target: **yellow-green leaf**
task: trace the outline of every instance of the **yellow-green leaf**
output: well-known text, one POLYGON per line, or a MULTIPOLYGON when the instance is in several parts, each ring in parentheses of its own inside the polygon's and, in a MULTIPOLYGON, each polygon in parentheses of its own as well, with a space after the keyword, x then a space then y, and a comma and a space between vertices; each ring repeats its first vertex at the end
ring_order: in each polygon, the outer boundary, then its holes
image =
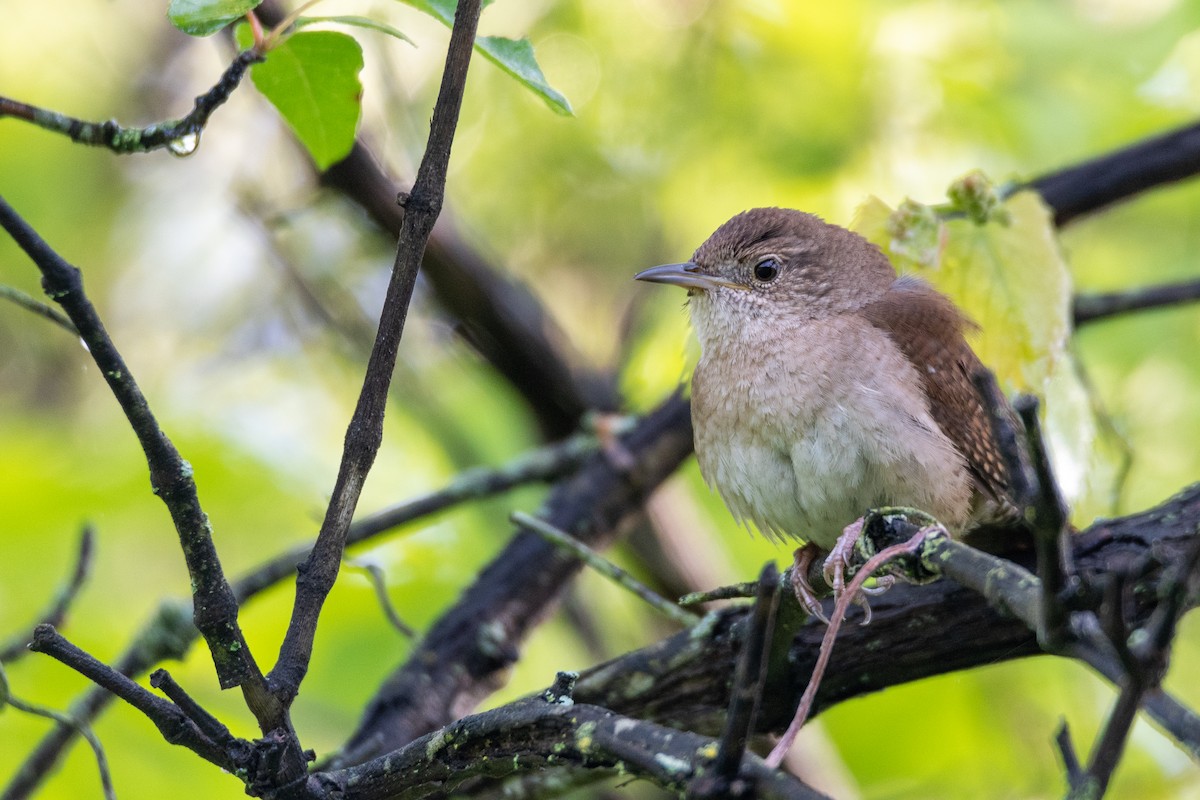
POLYGON ((168 10, 168 17, 173 25, 192 36, 208 36, 220 30, 259 5, 263 0, 171 0, 168 10))
MULTIPOLYGON (((476 39, 474 46, 477 51, 539 97, 555 112, 564 115, 572 115, 573 111, 566 97, 549 85, 536 60, 531 43, 526 39, 512 39, 496 36, 481 36, 476 39)), ((400 0, 405 3, 435 18, 447 26, 452 26, 457 5, 456 0, 400 0)), ((482 4, 485 9, 491 0, 482 4)))
POLYGON ((495 36, 477 37, 475 44, 476 49, 505 72, 539 96, 555 112, 564 115, 571 115, 573 111, 567 98, 549 85, 536 60, 531 43, 526 38, 518 40, 495 36))
POLYGON ((983 329, 971 339, 977 354, 996 374, 1006 392, 1031 392, 1043 400, 1043 416, 1058 478, 1072 507, 1075 521, 1081 524, 1100 514, 1110 513, 1125 461, 1124 448, 1094 404, 1068 346, 1071 329, 1071 279, 1054 230, 1051 213, 1036 194, 1027 190, 1011 197, 982 223, 958 215, 949 219, 919 209, 918 205, 908 200, 897 213, 875 197, 859 208, 853 228, 882 248, 900 271, 919 274, 956 302, 983 329))

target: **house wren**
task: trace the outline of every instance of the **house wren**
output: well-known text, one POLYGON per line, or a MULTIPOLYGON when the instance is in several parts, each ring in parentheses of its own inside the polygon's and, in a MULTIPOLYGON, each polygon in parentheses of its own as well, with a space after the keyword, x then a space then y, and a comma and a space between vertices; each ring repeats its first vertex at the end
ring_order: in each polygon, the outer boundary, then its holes
MULTIPOLYGON (((858 530, 847 526, 871 508, 894 505, 913 506, 929 512, 955 534, 979 521, 1013 514, 1007 470, 996 444, 990 415, 971 377, 981 364, 963 336, 973 326, 949 300, 917 277, 899 277, 882 251, 857 234, 795 209, 759 208, 732 217, 697 249, 690 262, 653 267, 638 274, 636 279, 687 287, 692 322, 703 352, 693 378, 692 409, 697 459, 706 482, 717 489, 738 521, 751 521, 768 538, 796 537, 809 542, 807 554, 834 549, 844 528, 851 538, 858 530)), ((844 562, 849 551, 844 541, 836 555, 844 562)), ((818 608, 809 589, 806 605, 818 608)))

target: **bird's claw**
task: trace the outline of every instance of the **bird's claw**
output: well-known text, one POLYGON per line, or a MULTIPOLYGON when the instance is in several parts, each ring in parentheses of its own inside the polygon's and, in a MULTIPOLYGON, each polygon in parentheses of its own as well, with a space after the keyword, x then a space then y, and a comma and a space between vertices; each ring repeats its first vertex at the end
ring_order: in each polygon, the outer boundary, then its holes
MULTIPOLYGON (((857 542, 861 535, 864 527, 864 518, 860 518, 845 528, 824 562, 824 574, 826 581, 832 589, 835 599, 840 599, 845 591, 847 573, 853 566, 851 562, 857 542)), ((869 624, 872 618, 872 611, 866 595, 880 595, 894 584, 894 579, 888 575, 877 579, 877 585, 871 588, 863 587, 851 598, 851 602, 861 607, 864 615, 862 625, 869 624)))
MULTIPOLYGON (((836 602, 846 592, 847 576, 853 574, 853 559, 857 542, 863 531, 864 519, 860 518, 846 527, 825 559, 823 566, 823 574, 825 581, 832 590, 836 602)), ((808 578, 808 571, 821 550, 816 546, 810 543, 796 550, 794 556, 795 562, 792 574, 792 586, 798 600, 809 613, 828 624, 829 622, 808 578)), ((871 620, 873 614, 866 595, 880 595, 894 584, 895 580, 892 576, 877 577, 875 587, 861 587, 850 601, 862 608, 864 616, 862 624, 866 626, 871 620)))
POLYGON ((861 535, 864 522, 863 518, 859 518, 844 529, 824 562, 824 574, 826 581, 834 591, 835 596, 841 594, 845 586, 845 577, 848 569, 852 566, 851 561, 857 540, 861 535))
POLYGON ((791 580, 793 591, 798 601, 810 615, 819 619, 828 625, 829 621, 818 598, 808 578, 808 573, 812 563, 821 552, 817 546, 809 543, 795 550, 791 580))

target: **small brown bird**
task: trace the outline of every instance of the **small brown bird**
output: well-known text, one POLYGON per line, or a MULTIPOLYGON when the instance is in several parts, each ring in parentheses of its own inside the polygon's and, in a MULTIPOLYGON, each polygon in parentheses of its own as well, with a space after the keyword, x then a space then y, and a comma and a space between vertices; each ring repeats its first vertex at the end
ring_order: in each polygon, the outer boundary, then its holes
MULTIPOLYGON (((701 471, 739 521, 750 521, 770 539, 802 538, 811 544, 796 555, 811 560, 815 548, 834 551, 825 570, 839 585, 849 545, 836 546, 844 530, 851 546, 858 530, 851 524, 871 508, 896 505, 925 509, 956 535, 978 521, 1009 516, 1013 509, 1006 466, 998 451, 989 415, 971 377, 981 364, 963 336, 973 326, 950 300, 916 277, 899 277, 883 252, 858 234, 793 209, 763 208, 743 212, 722 225, 686 263, 655 267, 639 273, 636 279, 687 287, 692 322, 703 352, 693 378, 692 407, 696 453, 701 471)), ((810 609, 821 610, 805 584, 797 590, 810 609)))

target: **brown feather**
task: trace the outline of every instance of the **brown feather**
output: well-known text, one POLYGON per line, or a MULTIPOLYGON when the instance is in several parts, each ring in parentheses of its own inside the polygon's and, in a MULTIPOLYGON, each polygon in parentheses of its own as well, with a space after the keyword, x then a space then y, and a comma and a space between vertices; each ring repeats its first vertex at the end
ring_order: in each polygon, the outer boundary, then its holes
POLYGON ((931 415, 966 460, 978 493, 975 516, 977 521, 992 518, 1010 518, 1016 513, 1007 466, 995 443, 992 425, 987 409, 976 388, 972 377, 982 364, 965 340, 965 333, 975 327, 950 300, 918 278, 906 276, 897 279, 883 296, 864 307, 861 312, 869 322, 886 332, 912 363, 920 376, 929 399, 931 415))

